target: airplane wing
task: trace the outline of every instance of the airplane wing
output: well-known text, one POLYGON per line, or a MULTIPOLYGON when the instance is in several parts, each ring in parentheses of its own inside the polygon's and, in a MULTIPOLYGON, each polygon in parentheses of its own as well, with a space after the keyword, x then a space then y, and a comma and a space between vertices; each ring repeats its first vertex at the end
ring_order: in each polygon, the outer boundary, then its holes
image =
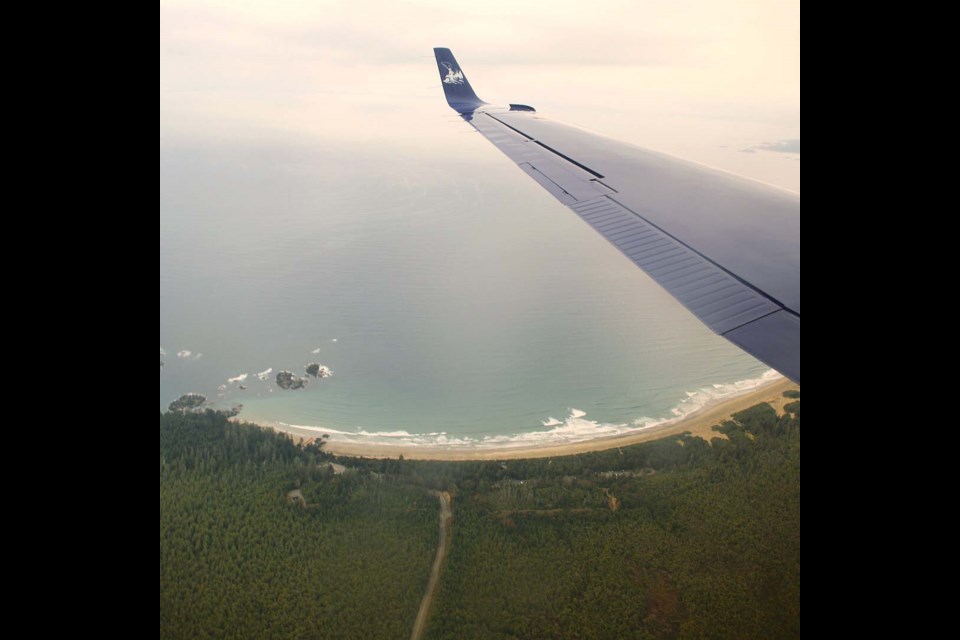
POLYGON ((448 104, 538 183, 591 226, 714 331, 797 383, 801 381, 801 201, 798 195, 714 169, 609 139, 577 128, 550 121, 528 105, 492 106, 479 99, 450 49, 437 48, 435 53, 448 104))

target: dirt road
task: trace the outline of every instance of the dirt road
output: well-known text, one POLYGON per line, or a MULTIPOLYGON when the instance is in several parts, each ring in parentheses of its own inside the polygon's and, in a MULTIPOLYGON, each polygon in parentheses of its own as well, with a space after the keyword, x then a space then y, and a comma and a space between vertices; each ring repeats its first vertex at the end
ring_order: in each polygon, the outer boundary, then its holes
POLYGON ((432 570, 426 593, 423 599, 412 636, 412 640, 421 640, 423 636, 432 606, 444 563, 451 547, 452 527, 452 518, 451 497, 448 492, 437 493, 440 501, 440 535, 437 555, 432 570))

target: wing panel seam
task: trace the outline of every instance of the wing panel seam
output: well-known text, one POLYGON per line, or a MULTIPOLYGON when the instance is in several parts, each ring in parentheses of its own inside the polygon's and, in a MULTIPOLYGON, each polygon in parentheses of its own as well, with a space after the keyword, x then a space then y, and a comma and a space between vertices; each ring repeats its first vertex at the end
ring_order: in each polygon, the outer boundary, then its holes
POLYGON ((700 257, 707 262, 774 304, 787 313, 797 318, 801 317, 799 313, 790 308, 775 298, 733 273, 716 262, 679 239, 611 196, 605 196, 609 199, 614 202, 625 210, 636 216, 647 224, 656 229, 675 242, 689 250, 700 257))
POLYGON ((582 164, 559 151, 539 141, 520 130, 495 117, 489 113, 484 114, 499 123, 524 137, 561 158, 585 171, 600 180, 605 180, 607 177, 599 173, 582 164))

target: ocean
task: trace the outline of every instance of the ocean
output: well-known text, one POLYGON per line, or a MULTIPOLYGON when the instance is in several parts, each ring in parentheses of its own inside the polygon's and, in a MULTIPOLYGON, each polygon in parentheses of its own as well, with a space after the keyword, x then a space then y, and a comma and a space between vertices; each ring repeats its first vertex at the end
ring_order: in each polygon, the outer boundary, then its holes
POLYGON ((333 143, 286 134, 238 139, 208 135, 160 136, 160 411, 184 393, 200 393, 216 408, 242 407, 242 418, 283 423, 343 439, 420 446, 505 446, 573 442, 643 428, 692 411, 717 398, 749 389, 774 376, 766 367, 710 332, 617 251, 466 126, 446 118, 440 125, 452 144, 413 145, 400 137, 383 142, 333 143), (301 377, 310 363, 328 367, 332 376, 311 380, 305 389, 284 391, 277 386, 276 375, 287 370, 301 377))

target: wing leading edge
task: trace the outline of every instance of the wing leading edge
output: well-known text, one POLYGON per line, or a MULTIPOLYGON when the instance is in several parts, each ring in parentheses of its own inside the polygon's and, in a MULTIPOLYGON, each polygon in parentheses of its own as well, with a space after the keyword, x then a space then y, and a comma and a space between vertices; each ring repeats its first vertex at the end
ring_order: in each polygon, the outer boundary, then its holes
POLYGON ((800 197, 759 183, 620 142, 542 118, 529 106, 494 107, 479 99, 449 48, 434 50, 449 105, 532 178, 585 221, 677 299, 711 329, 797 383, 801 382, 801 288, 800 197))

